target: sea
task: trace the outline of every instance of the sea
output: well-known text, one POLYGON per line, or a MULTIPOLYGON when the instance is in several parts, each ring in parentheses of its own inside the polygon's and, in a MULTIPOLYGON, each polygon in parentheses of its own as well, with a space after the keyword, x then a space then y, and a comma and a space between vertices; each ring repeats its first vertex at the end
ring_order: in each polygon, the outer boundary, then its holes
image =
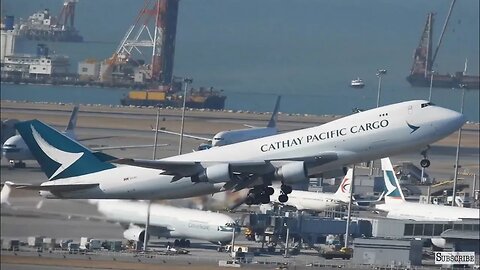
MULTIPOLYGON (((429 11, 436 13, 433 40, 437 43, 451 0, 408 0, 396 1, 374 0, 295 0, 181 0, 176 38, 174 76, 193 78, 193 85, 222 89, 227 96, 226 109, 263 112, 272 110, 277 95, 282 95, 281 112, 296 114, 337 115, 351 114, 353 108, 368 109, 376 106, 379 80, 376 75, 378 68, 387 70, 381 81, 380 105, 415 99, 428 99, 430 89, 411 87, 406 80, 411 68, 413 52, 418 45, 429 11), (366 85, 363 89, 354 89, 349 86, 351 79, 362 78, 366 85)), ((133 24, 144 1, 136 0, 80 0, 76 7, 75 24, 86 41, 82 43, 46 43, 54 53, 70 56, 71 71, 77 71, 78 62, 87 59, 104 60, 112 55, 129 27, 133 24)), ((444 74, 463 70, 467 59, 467 74, 479 75, 479 0, 458 0, 455 6, 433 69, 444 74)), ((1 100, 16 100, 89 104, 118 104, 129 89, 40 85, 18 85, 1 83, 1 100)), ((48 8, 52 14, 59 14, 63 0, 2 0, 1 15, 13 15, 17 18, 26 18, 34 12, 48 8)), ((463 90, 433 88, 431 102, 460 112, 463 90)), ((463 110, 469 121, 479 122, 479 90, 466 90, 463 110)), ((17 40, 15 53, 34 53, 38 42, 17 40)))

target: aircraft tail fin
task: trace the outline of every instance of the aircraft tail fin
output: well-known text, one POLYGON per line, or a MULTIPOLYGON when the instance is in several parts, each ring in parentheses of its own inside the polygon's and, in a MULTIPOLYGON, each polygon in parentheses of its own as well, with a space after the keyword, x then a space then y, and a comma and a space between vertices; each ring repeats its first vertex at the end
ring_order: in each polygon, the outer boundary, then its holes
POLYGON ((9 199, 11 191, 11 182, 7 181, 8 182, 5 182, 0 194, 0 199, 1 205, 3 205, 5 204, 10 206, 11 205, 9 199))
POLYGON ((70 138, 38 120, 29 120, 31 121, 20 122, 16 124, 16 128, 45 173, 50 180, 72 177, 110 169, 116 167, 110 163, 105 162, 100 159, 87 148, 70 138))
POLYGON ((381 159, 382 170, 384 171, 384 179, 386 191, 385 198, 385 202, 398 201, 405 201, 405 198, 401 189, 401 187, 398 179, 395 174, 390 158, 385 158, 381 159))
POLYGON ((74 134, 78 117, 79 105, 75 105, 73 109, 67 126, 65 130, 65 132, 70 138, 74 138, 74 134))
POLYGON ((281 96, 278 96, 276 102, 274 109, 272 113, 272 116, 267 126, 269 128, 275 128, 277 123, 279 107, 280 107, 281 96))
POLYGON ((348 200, 350 195, 350 186, 352 182, 353 173, 353 169, 349 168, 347 172, 342 181, 338 189, 335 194, 335 195, 348 200))

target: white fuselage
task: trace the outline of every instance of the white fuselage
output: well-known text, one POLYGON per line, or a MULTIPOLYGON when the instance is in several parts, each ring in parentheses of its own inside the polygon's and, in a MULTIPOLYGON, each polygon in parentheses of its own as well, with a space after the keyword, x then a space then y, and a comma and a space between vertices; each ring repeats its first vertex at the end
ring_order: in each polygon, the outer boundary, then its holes
MULTIPOLYGON (((150 221, 149 234, 160 237, 195 239, 213 242, 223 242, 231 240, 234 220, 228 216, 224 214, 170 206, 153 203, 150 209, 150 221)), ((145 224, 147 216, 148 203, 143 201, 97 200, 98 211, 110 220, 114 220, 122 223, 141 224, 145 224)))
POLYGON ((277 128, 273 127, 266 127, 262 128, 254 128, 244 129, 225 131, 220 132, 215 135, 212 140, 212 146, 214 147, 219 146, 223 146, 235 143, 261 138, 271 136, 277 134, 277 128))
POLYGON ((31 160, 35 160, 35 158, 29 149, 25 142, 20 135, 15 135, 6 140, 2 147, 2 153, 5 158, 10 161, 18 161, 31 160))
POLYGON ((387 212, 387 218, 421 221, 458 221, 468 219, 480 219, 480 210, 475 208, 466 208, 451 206, 446 206, 430 204, 424 204, 412 202, 405 202, 400 200, 384 204, 377 204, 375 207, 380 210, 387 212))
MULTIPOLYGON (((324 211, 344 204, 348 203, 348 196, 340 195, 333 193, 326 193, 305 191, 293 190, 292 193, 288 194, 288 201, 282 204, 295 207, 298 210, 306 210, 318 212, 324 211)), ((278 198, 280 194, 280 190, 276 188, 272 198, 274 199, 276 203, 279 203, 278 198)))
MULTIPOLYGON (((379 158, 398 153, 415 150, 419 150, 457 130, 465 121, 463 115, 450 110, 434 106, 421 106, 428 101, 410 101, 382 107, 348 116, 319 126, 239 143, 181 155, 163 159, 163 161, 195 161, 207 166, 216 163, 229 163, 239 161, 283 160, 271 162, 277 167, 290 161, 330 153, 336 153, 339 159, 311 169, 310 173, 317 173, 342 167, 346 165, 379 158), (413 133, 408 124, 419 127, 413 133)), ((45 182, 41 185, 49 185, 79 183, 99 183, 99 187, 72 192, 63 192, 56 197, 71 198, 103 198, 160 199, 189 197, 218 192, 224 183, 215 184, 209 183, 192 183, 189 176, 172 183, 173 176, 161 174, 161 170, 149 169, 124 165, 115 168, 80 176, 45 182)), ((50 196, 49 192, 42 193, 50 196)))
MULTIPOLYGON (((22 135, 14 135, 6 140, 2 147, 2 155, 9 161, 17 161, 36 160, 29 148, 21 136, 22 135)), ((66 136, 75 140, 76 138, 75 134, 72 130, 61 132, 66 136)))

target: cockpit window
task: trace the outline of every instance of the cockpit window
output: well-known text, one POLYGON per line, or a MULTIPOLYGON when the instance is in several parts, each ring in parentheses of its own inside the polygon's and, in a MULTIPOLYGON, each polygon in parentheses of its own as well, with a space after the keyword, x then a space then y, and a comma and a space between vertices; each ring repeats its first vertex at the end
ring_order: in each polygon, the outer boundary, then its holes
POLYGON ((424 108, 431 105, 436 105, 430 102, 427 103, 425 103, 421 104, 421 108, 424 108))
POLYGON ((14 144, 5 144, 4 147, 16 148, 17 146, 14 144))
POLYGON ((221 140, 224 140, 224 138, 222 137, 217 137, 212 139, 219 141, 221 140))

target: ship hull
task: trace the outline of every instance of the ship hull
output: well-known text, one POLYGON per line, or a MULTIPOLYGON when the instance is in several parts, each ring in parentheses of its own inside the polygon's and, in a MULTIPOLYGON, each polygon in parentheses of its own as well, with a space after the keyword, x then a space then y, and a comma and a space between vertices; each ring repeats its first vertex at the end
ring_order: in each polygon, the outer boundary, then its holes
MULTIPOLYGON (((131 99, 127 97, 122 99, 121 100, 121 105, 126 106, 131 106, 129 105, 138 106, 150 106, 171 107, 182 107, 184 103, 180 100, 155 100, 141 99, 143 100, 135 99, 131 99)), ((226 96, 208 96, 205 100, 201 101, 186 101, 186 107, 190 108, 203 109, 223 110, 225 108, 225 104, 226 96)))
MULTIPOLYGON (((480 80, 479 76, 461 76, 439 75, 434 75, 432 83, 434 88, 460 88, 462 84, 466 89, 479 89, 479 84, 480 80)), ((430 87, 431 80, 430 76, 424 78, 423 74, 412 74, 407 77, 407 81, 409 82, 411 86, 418 87, 430 87)))

